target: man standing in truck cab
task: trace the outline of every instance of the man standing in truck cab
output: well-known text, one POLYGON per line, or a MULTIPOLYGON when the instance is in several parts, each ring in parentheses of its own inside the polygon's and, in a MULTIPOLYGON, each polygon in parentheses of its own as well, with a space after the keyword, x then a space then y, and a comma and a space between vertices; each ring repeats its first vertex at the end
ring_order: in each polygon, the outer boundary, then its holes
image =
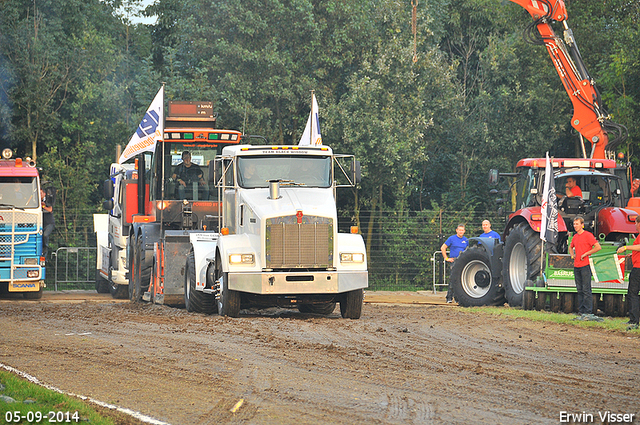
POLYGON ((197 184, 200 186, 205 186, 204 173, 198 165, 191 162, 191 153, 185 150, 182 154, 182 163, 178 164, 172 177, 175 182, 176 180, 177 194, 178 199, 182 199, 191 198, 193 184, 197 184))
MULTIPOLYGON (((456 234, 451 236, 445 241, 441 247, 441 251, 444 259, 446 262, 453 263, 460 253, 468 247, 468 239, 464 236, 465 232, 465 228, 464 224, 459 224, 456 229, 456 234), (449 255, 447 255, 447 249, 449 249, 449 255)), ((453 300, 453 292, 450 284, 447 292, 446 299, 447 303, 451 303, 453 300)))
POLYGON ((591 285, 591 269, 589 263, 589 256, 594 253, 600 251, 601 247, 592 233, 584 230, 584 219, 579 216, 574 219, 573 225, 576 232, 569 247, 569 253, 574 261, 574 275, 577 292, 578 312, 580 315, 575 320, 586 320, 601 321, 603 320, 593 314, 593 299, 591 285))

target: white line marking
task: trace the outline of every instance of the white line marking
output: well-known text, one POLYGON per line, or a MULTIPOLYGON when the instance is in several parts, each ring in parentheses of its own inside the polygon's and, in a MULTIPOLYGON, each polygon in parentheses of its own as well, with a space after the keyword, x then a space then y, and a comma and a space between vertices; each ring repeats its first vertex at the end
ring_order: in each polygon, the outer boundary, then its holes
POLYGON ((0 367, 10 372, 12 372, 38 385, 48 389, 68 396, 77 397, 83 400, 85 400, 103 407, 116 410, 129 415, 143 422, 155 425, 170 425, 172 424, 155 419, 133 410, 113 405, 88 397, 66 392, 47 384, 43 383, 33 376, 7 365, 0 363, 0 367))

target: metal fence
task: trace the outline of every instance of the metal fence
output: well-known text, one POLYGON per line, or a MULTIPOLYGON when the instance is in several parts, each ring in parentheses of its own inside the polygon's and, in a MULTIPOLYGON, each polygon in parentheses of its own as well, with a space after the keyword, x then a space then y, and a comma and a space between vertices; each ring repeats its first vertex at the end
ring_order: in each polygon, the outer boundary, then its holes
POLYGON ((55 291, 69 289, 94 289, 96 276, 96 247, 63 247, 57 249, 52 255, 52 261, 55 265, 52 277, 47 272, 47 284, 53 283, 53 288, 55 291))
MULTIPOLYGON (((430 211, 394 211, 380 212, 360 211, 360 231, 368 248, 369 286, 371 290, 407 291, 424 290, 446 290, 447 280, 447 273, 439 251, 441 245, 449 236, 455 234, 455 229, 458 223, 465 223, 467 237, 477 236, 482 233, 481 222, 487 218, 491 220, 494 230, 501 232, 504 226, 504 219, 496 216, 494 212, 428 210, 430 211)), ((95 289, 96 255, 96 247, 59 247, 47 262, 47 286, 58 290, 71 289, 95 289)), ((356 224, 353 215, 339 218, 339 231, 347 231, 350 225, 356 224)), ((78 230, 89 235, 93 235, 93 227, 78 230)), ((95 245, 95 235, 93 240, 88 239, 89 245, 95 245)))

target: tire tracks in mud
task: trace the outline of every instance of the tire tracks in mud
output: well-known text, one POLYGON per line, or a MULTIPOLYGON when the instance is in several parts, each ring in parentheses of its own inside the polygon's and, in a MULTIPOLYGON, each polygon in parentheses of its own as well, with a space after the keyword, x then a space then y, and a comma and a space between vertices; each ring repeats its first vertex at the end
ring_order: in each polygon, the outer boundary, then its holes
POLYGON ((639 339, 617 333, 472 313, 463 309, 424 305, 393 305, 365 304, 361 320, 342 320, 337 312, 327 317, 275 309, 258 312, 244 310, 238 319, 201 315, 162 306, 122 303, 31 304, 17 302, 0 305, 0 360, 34 374, 55 386, 134 409, 174 424, 245 423, 415 423, 468 422, 471 417, 475 423, 557 423, 558 411, 607 410, 632 413, 638 407, 633 395, 640 376, 638 361, 639 339), (231 412, 241 399, 241 407, 231 412))

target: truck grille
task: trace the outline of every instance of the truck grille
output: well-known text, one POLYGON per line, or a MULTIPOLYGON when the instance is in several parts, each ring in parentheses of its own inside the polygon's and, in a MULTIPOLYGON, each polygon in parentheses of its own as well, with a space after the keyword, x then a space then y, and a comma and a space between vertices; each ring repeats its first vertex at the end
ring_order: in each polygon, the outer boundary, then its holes
POLYGON ((327 268, 333 266, 333 222, 330 218, 311 216, 301 216, 301 223, 297 222, 297 216, 284 216, 266 220, 266 267, 271 268, 327 268))
POLYGON ((0 212, 0 258, 6 259, 15 256, 35 255, 37 244, 36 236, 39 232, 40 220, 40 213, 13 210, 9 211, 4 210, 0 212))

